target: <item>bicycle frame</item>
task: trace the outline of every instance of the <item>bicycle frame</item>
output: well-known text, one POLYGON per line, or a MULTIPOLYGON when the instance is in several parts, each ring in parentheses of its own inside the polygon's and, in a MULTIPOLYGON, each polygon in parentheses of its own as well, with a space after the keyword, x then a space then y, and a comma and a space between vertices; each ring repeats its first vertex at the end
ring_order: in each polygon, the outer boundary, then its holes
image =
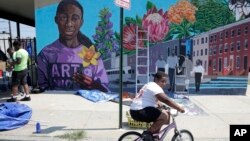
POLYGON ((153 134, 153 136, 159 136, 160 141, 164 141, 163 140, 166 136, 170 130, 174 128, 176 132, 177 130, 178 132, 177 127, 174 117, 171 118, 173 119, 172 123, 171 123, 165 127, 158 133, 153 134))

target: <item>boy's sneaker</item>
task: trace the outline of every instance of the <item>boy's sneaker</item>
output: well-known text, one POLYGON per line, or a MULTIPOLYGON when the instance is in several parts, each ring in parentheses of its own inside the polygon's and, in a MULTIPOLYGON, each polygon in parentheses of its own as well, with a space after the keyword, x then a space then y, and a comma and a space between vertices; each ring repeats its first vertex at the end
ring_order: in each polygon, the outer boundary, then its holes
POLYGON ((17 98, 12 97, 9 99, 7 99, 7 102, 16 102, 17 100, 17 98))
POLYGON ((142 137, 143 141, 154 141, 153 137, 151 132, 147 131, 145 131, 142 133, 142 137))
POLYGON ((19 100, 21 101, 31 101, 31 100, 30 96, 26 96, 23 98, 19 100))

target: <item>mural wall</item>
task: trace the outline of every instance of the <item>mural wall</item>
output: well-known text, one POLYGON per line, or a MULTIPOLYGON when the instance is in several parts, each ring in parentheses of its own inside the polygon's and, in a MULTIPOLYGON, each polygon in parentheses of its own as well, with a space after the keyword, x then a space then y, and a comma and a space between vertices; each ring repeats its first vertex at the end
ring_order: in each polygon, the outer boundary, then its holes
MULTIPOLYGON (((136 61, 136 45, 142 48, 149 47, 149 57, 138 61, 142 63, 148 61, 149 72, 145 72, 150 76, 158 70, 162 70, 169 74, 168 69, 172 66, 167 62, 172 54, 176 55, 178 59, 178 65, 184 68, 177 73, 186 75, 186 80, 189 80, 188 87, 181 88, 175 86, 176 89, 188 89, 189 93, 211 94, 222 93, 226 94, 235 90, 235 94, 244 94, 246 89, 248 69, 250 65, 247 56, 250 56, 249 46, 250 36, 250 2, 247 0, 239 1, 225 0, 170 0, 166 1, 152 0, 131 0, 131 10, 124 10, 123 41, 123 69, 124 91, 136 92, 134 88, 136 83, 145 83, 144 80, 134 80, 138 69, 136 61), (189 75, 196 63, 198 59, 205 71, 201 86, 200 91, 194 91, 196 90, 194 77, 189 75), (147 34, 137 31, 142 30, 148 31, 148 39, 144 40, 147 34), (229 82, 222 85, 218 85, 222 82, 229 82), (233 79, 235 83, 231 83, 233 79), (220 92, 221 88, 225 88, 220 92)), ((109 91, 118 92, 119 85, 120 28, 119 24, 120 16, 120 8, 115 5, 113 0, 94 0, 90 1, 82 0, 77 1, 73 0, 63 0, 36 9, 37 48, 38 52, 39 82, 39 87, 49 90, 70 90, 85 89, 89 90, 96 89, 106 92, 109 91)), ((166 89, 170 87, 169 84, 166 89)))

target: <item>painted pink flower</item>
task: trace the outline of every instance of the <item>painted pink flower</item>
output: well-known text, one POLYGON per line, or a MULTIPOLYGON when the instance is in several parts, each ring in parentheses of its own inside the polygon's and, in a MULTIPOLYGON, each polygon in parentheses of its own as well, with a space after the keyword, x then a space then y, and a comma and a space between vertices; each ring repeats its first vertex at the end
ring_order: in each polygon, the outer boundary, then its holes
POLYGON ((168 20, 167 15, 167 10, 164 14, 162 9, 161 8, 158 12, 155 7, 147 11, 147 14, 143 16, 142 25, 143 28, 145 29, 149 28, 149 39, 151 42, 155 42, 163 40, 167 34, 169 30, 168 20))
MULTIPOLYGON (((123 47, 129 50, 134 50, 136 47, 136 25, 133 25, 132 24, 125 26, 123 29, 123 47)), ((139 47, 143 47, 143 40, 138 40, 139 47)), ((141 39, 143 38, 143 34, 141 33, 139 33, 138 38, 141 39)))

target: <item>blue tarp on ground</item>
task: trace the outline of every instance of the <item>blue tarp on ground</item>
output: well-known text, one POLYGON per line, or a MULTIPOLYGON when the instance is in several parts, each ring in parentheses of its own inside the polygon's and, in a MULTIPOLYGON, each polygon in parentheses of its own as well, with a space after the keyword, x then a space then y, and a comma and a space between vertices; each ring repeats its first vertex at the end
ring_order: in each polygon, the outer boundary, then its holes
POLYGON ((28 123, 30 118, 31 118, 32 114, 32 109, 28 106, 24 104, 16 103, 13 102, 9 103, 4 103, 0 104, 0 131, 15 129, 23 126, 28 123))
POLYGON ((105 102, 113 99, 119 96, 118 95, 117 93, 105 93, 101 91, 97 90, 78 90, 76 94, 81 96, 93 102, 105 102))

